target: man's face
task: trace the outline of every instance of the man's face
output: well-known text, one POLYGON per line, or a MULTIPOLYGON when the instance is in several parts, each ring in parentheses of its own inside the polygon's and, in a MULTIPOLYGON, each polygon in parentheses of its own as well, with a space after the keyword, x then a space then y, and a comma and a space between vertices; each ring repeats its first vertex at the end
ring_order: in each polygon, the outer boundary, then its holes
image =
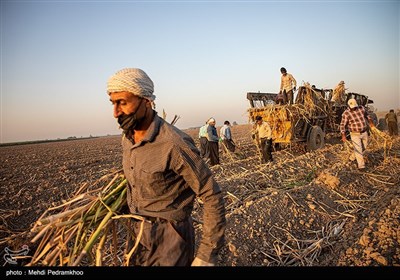
POLYGON ((108 95, 110 96, 110 100, 113 106, 113 114, 115 118, 117 118, 123 114, 128 115, 132 113, 138 109, 138 106, 141 106, 140 99, 139 97, 129 92, 115 92, 108 95))

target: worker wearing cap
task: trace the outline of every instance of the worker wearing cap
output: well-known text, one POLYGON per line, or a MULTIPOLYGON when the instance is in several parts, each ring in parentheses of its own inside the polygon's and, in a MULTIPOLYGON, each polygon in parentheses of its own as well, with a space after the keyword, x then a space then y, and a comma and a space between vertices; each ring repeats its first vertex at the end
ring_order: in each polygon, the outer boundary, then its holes
POLYGON ((144 217, 144 221, 133 220, 133 228, 136 238, 140 237, 140 241, 131 258, 131 264, 143 266, 212 266, 216 264, 217 254, 223 245, 226 222, 223 197, 220 188, 207 165, 201 158, 192 138, 157 115, 154 106, 153 82, 143 70, 135 68, 126 68, 117 72, 108 79, 107 92, 113 107, 114 116, 118 121, 123 132, 122 142, 123 154, 123 169, 127 182, 127 203, 131 213, 144 217), (202 238, 198 244, 197 252, 195 257, 195 234, 191 215, 196 195, 203 201, 202 238))
POLYGON ((340 125, 340 130, 342 137, 342 141, 345 142, 347 141, 346 136, 346 129, 350 130, 350 135, 351 139, 354 149, 354 155, 356 159, 359 170, 365 170, 365 162, 364 158, 363 153, 367 147, 368 141, 368 122, 371 127, 375 127, 374 126, 372 119, 368 114, 364 107, 359 105, 355 99, 348 99, 348 108, 343 112, 340 125))

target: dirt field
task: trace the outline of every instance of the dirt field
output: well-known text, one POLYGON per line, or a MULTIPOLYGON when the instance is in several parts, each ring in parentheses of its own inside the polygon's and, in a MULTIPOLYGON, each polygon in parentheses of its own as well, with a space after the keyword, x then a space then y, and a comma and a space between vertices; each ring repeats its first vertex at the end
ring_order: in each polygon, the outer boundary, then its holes
MULTIPOLYGON (((384 146, 374 137, 369 147, 367 168, 366 172, 358 172, 355 162, 349 160, 350 151, 335 137, 329 135, 325 149, 306 153, 300 144, 273 153, 274 163, 260 164, 259 153, 251 138, 249 124, 232 127, 233 136, 237 146, 236 154, 221 154, 221 164, 211 168, 224 193, 227 216, 226 246, 222 250, 218 264, 220 266, 400 266, 400 136, 384 146)), ((3 258, 5 248, 20 249, 23 244, 29 245, 29 230, 33 224, 48 207, 60 204, 62 200, 68 200, 82 184, 94 182, 102 176, 121 169, 120 137, 115 136, 92 139, 5 147, 0 148, 1 161, 0 172, 0 211, 1 215, 0 234, 1 265, 5 265, 3 258)), ((201 204, 197 202, 194 214, 197 236, 201 235, 201 204)), ((187 133, 197 141, 197 130, 188 130, 187 133)))

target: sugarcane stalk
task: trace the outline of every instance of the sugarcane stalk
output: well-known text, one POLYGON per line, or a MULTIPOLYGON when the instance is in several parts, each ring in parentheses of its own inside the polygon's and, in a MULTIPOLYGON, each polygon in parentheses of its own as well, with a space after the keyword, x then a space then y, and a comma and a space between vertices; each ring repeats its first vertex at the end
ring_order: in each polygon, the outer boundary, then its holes
MULTIPOLYGON (((126 180, 119 170, 119 174, 115 175, 105 188, 99 188, 82 193, 87 185, 86 183, 76 192, 77 196, 70 200, 58 206, 48 208, 35 223, 30 232, 39 232, 32 238, 31 242, 34 243, 41 239, 41 240, 28 266, 36 265, 44 256, 43 265, 62 265, 67 264, 77 265, 81 263, 83 257, 87 255, 97 241, 102 232, 103 234, 97 247, 95 263, 101 265, 101 251, 109 235, 108 227, 110 219, 126 200, 126 180), (64 212, 45 217, 50 210, 57 210, 61 208, 64 212), (75 238, 71 249, 68 244, 72 238, 75 238), (98 192, 97 197, 91 194, 98 192), (64 256, 66 250, 68 255, 64 256), (72 207, 76 207, 73 209, 67 209, 72 207), (118 181, 121 177, 122 181, 118 181)), ((117 247, 116 229, 114 225, 113 238, 113 245, 117 247)), ((110 175, 101 177, 100 181, 110 175)))
MULTIPOLYGON (((54 265, 54 261, 56 260, 57 255, 59 255, 59 254, 63 248, 65 248, 67 244, 77 229, 77 227, 75 227, 70 230, 71 231, 67 236, 64 241, 60 240, 57 245, 53 252, 47 255, 43 262, 44 265, 54 265)), ((62 235, 61 234, 59 239, 61 239, 62 235)))
POLYGON ((35 237, 29 242, 34 243, 46 233, 49 228, 50 228, 51 224, 49 224, 47 225, 41 229, 39 233, 35 235, 35 237))
MULTIPOLYGON (((102 193, 106 193, 108 190, 115 182, 121 175, 120 174, 116 174, 106 187, 102 190, 102 193)), ((119 170, 118 172, 120 172, 119 170)), ((105 176, 107 176, 106 174, 105 176)))
MULTIPOLYGON (((86 198, 86 194, 82 194, 60 205, 53 207, 52 207, 47 210, 54 210, 71 204, 75 202, 84 198, 86 198)), ((65 210, 64 212, 66 212, 65 210)))
POLYGON ((28 266, 34 265, 36 263, 52 248, 52 245, 50 243, 46 243, 44 246, 43 250, 39 251, 40 252, 38 256, 37 257, 33 257, 31 262, 30 262, 28 266))
POLYGON ((112 234, 112 242, 113 246, 111 246, 111 253, 113 257, 114 264, 117 265, 118 265, 117 254, 118 241, 117 238, 117 229, 114 220, 111 220, 112 234))
MULTIPOLYGON (((99 197, 97 201, 92 205, 90 210, 87 212, 90 213, 95 209, 95 222, 97 219, 97 217, 101 217, 100 213, 104 208, 102 207, 109 207, 107 206, 111 201, 115 200, 115 194, 118 194, 121 190, 122 189, 126 187, 126 179, 125 179, 121 182, 120 182, 118 186, 111 190, 111 192, 105 195, 103 198, 99 197)), ((116 175, 116 177, 118 176, 120 175, 116 175)), ((109 208, 108 211, 110 211, 109 208)))
POLYGON ((109 212, 108 212, 99 225, 86 244, 84 248, 81 253, 75 261, 73 265, 73 266, 77 266, 81 261, 83 257, 87 255, 87 251, 88 253, 92 247, 97 239, 100 233, 108 222, 114 213, 113 211, 115 211, 121 204, 123 199, 125 199, 125 195, 127 190, 126 187, 121 193, 120 195, 111 208, 113 210, 109 212))
POLYGON ((130 259, 132 255, 135 251, 137 248, 142 236, 144 225, 145 220, 142 220, 140 226, 140 230, 138 235, 135 240, 135 243, 133 247, 130 251, 125 257, 125 262, 126 266, 129 266, 130 260, 130 259))
POLYGON ((121 181, 118 186, 109 193, 102 199, 105 201, 106 201, 112 196, 116 193, 119 193, 120 190, 126 187, 127 180, 125 179, 121 181))
POLYGON ((43 225, 51 223, 57 220, 65 217, 71 214, 71 213, 75 214, 80 212, 84 210, 86 207, 87 209, 89 205, 84 205, 73 209, 62 212, 51 216, 38 221, 37 222, 38 226, 43 225))
POLYGON ((107 236, 108 230, 108 226, 105 230, 105 231, 101 238, 96 250, 96 266, 102 266, 102 253, 101 253, 105 243, 107 236))
POLYGON ((74 245, 70 253, 70 255, 69 264, 71 265, 74 263, 76 254, 80 249, 86 234, 85 234, 88 228, 89 227, 83 227, 85 226, 84 221, 80 221, 82 222, 78 223, 78 231, 75 237, 75 240, 74 245))

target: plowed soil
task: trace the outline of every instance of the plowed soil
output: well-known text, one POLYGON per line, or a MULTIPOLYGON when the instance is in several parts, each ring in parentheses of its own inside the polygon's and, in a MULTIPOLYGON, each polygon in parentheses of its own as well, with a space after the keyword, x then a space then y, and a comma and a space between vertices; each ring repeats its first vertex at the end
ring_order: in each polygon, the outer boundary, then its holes
MULTIPOLYGON (((210 167, 224 194, 227 218, 226 244, 220 253, 218 266, 400 266, 400 136, 385 143, 380 138, 372 138, 368 150, 367 171, 359 172, 355 163, 349 160, 352 151, 334 135, 328 135, 326 146, 320 150, 307 152, 302 144, 291 144, 273 152, 274 163, 261 164, 258 150, 251 138, 250 125, 239 125, 231 127, 238 150, 233 154, 221 152, 221 165, 210 167)), ((48 207, 56 205, 73 197, 75 191, 85 183, 90 184, 105 175, 121 169, 120 135, 82 140, 0 147, 1 162, 0 171, 0 237, 1 265, 6 265, 3 258, 5 248, 17 250, 29 244, 29 231, 32 225, 48 207)), ((196 231, 199 238, 202 232, 201 215, 201 202, 197 200, 194 214, 196 231)), ((197 137, 198 129, 186 130, 198 144, 197 137)))

